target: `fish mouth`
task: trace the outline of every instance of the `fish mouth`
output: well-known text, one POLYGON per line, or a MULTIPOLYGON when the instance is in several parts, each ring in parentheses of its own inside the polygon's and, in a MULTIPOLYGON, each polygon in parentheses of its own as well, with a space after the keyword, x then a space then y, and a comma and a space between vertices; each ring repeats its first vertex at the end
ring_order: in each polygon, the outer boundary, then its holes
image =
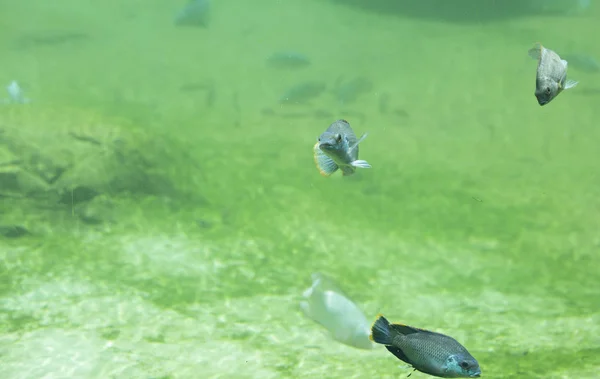
POLYGON ((470 377, 480 377, 481 375, 481 371, 478 371, 470 375, 470 377))
POLYGON ((549 103, 549 100, 542 98, 536 97, 537 100, 540 106, 543 106, 549 103))

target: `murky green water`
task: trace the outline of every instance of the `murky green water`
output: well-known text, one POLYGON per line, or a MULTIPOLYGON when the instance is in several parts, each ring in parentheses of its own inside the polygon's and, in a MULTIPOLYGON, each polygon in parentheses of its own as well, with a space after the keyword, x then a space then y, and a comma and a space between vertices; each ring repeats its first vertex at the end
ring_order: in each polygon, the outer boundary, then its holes
POLYGON ((536 40, 553 49, 600 57, 597 3, 580 15, 514 15, 510 9, 499 19, 479 9, 476 18, 442 17, 432 9, 395 7, 378 0, 367 10, 355 1, 212 1, 209 27, 175 27, 173 17, 183 4, 158 1, 42 2, 0 2, 0 84, 17 80, 32 103, 0 106, 0 378, 398 378, 411 371, 382 347, 367 351, 339 344, 299 311, 298 304, 315 271, 333 276, 371 319, 383 312, 389 319, 449 334, 461 341, 480 362, 484 378, 596 378, 600 369, 600 179, 598 158, 600 74, 570 67, 568 76, 581 83, 541 108, 534 99, 535 63, 526 54, 536 40), (374 166, 351 177, 321 177, 313 164, 312 147, 317 136, 337 117, 349 120, 357 134, 370 133, 359 153, 374 166), (308 82, 326 86, 324 91, 300 104, 279 102, 288 89, 308 82), (310 65, 293 69, 270 67, 266 59, 279 50, 305 54, 310 65))

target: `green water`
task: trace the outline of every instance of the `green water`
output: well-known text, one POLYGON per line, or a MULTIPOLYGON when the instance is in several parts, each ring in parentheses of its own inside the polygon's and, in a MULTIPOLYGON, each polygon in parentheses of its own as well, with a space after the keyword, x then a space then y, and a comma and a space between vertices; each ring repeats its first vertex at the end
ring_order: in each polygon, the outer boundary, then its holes
MULTIPOLYGON (((582 15, 532 15, 466 22, 381 12, 338 2, 302 0, 213 1, 209 28, 176 27, 171 20, 182 4, 157 1, 47 2, 0 2, 0 84, 18 79, 32 103, 0 106, 0 222, 5 232, 0 238, 0 378, 404 378, 411 370, 381 347, 366 352, 338 343, 299 311, 298 304, 313 272, 325 272, 335 279, 371 319, 381 312, 391 320, 447 333, 462 342, 478 360, 485 378, 596 378, 600 369, 600 266, 599 75, 570 67, 569 77, 581 83, 541 108, 533 97, 535 64, 526 54, 536 40, 557 51, 568 50, 600 57, 597 3, 582 15), (312 147, 318 135, 336 118, 347 118, 358 135, 369 132, 359 154, 374 167, 349 177, 321 177, 313 164, 312 147), (338 78, 366 77, 373 87, 350 104, 340 104, 329 91, 306 104, 278 104, 282 94, 297 83, 323 82, 331 89, 338 78), (298 70, 277 70, 264 63, 271 54, 286 49, 306 54, 312 64, 298 70), (383 98, 388 98, 389 110, 382 113, 383 98)), ((429 377, 416 371, 412 378, 429 377)))

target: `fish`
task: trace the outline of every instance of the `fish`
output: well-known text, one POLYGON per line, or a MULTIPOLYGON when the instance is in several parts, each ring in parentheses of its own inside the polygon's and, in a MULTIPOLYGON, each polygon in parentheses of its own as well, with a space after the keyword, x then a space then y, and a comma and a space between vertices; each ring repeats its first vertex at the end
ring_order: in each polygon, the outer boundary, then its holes
POLYGON ((309 58, 303 54, 291 51, 281 51, 273 54, 267 59, 267 64, 273 68, 286 69, 294 69, 308 67, 311 63, 309 58))
POLYGON ((10 98, 5 102, 9 103, 20 104, 25 104, 30 102, 30 99, 24 96, 23 90, 17 82, 13 80, 6 88, 10 98))
POLYGON ((571 66, 577 70, 590 73, 595 73, 600 72, 600 63, 593 57, 589 55, 578 53, 571 53, 569 54, 564 54, 563 58, 569 62, 571 66))
POLYGON ((321 134, 313 148, 315 164, 322 176, 329 176, 334 173, 339 169, 342 171, 344 176, 351 175, 355 173, 356 168, 371 168, 371 166, 367 161, 358 159, 359 147, 358 145, 367 137, 367 133, 363 134, 360 139, 357 139, 350 125, 347 121, 341 119, 334 122, 321 134))
POLYGON ((176 26, 185 26, 208 27, 210 10, 210 0, 190 0, 184 8, 179 11, 175 17, 174 22, 176 26))
POLYGON ((412 366, 414 370, 437 377, 448 378, 469 378, 481 376, 481 369, 477 360, 458 342, 454 338, 438 333, 401 324, 391 324, 381 313, 371 327, 371 340, 386 347, 388 351, 399 359, 412 366))
POLYGON ((334 90, 334 94, 337 100, 340 105, 347 105, 356 101, 360 96, 365 94, 371 91, 373 87, 372 82, 368 79, 364 77, 358 77, 348 81, 344 81, 340 76, 336 82, 336 87, 334 90))
POLYGON ((321 273, 314 273, 312 276, 312 286, 302 293, 305 300, 300 302, 300 307, 305 316, 319 324, 328 330, 333 339, 346 345, 365 350, 373 349, 375 345, 369 338, 370 332, 370 323, 362 311, 340 288, 332 279, 321 273))
POLYGON ((326 89, 326 85, 324 83, 315 81, 311 81, 298 84, 289 89, 280 97, 279 102, 281 104, 307 104, 313 99, 321 95, 322 92, 326 89))
POLYGON ((560 57, 557 53, 544 47, 540 43, 536 43, 535 46, 528 51, 529 56, 538 60, 536 76, 536 83, 535 96, 540 106, 545 105, 549 103, 564 90, 572 88, 576 86, 579 82, 572 80, 567 80, 567 74, 568 62, 560 57))

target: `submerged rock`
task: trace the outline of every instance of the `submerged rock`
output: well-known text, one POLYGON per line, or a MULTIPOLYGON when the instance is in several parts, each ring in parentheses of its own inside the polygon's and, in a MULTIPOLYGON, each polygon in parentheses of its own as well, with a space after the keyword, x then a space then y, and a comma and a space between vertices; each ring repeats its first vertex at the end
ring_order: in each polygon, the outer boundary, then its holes
POLYGON ((146 138, 131 125, 122 121, 109 120, 91 111, 67 108, 37 107, 20 107, 0 108, 0 197, 40 199, 45 203, 71 206, 89 201, 101 193, 113 194, 121 191, 134 192, 144 192, 151 187, 143 156, 146 138))

